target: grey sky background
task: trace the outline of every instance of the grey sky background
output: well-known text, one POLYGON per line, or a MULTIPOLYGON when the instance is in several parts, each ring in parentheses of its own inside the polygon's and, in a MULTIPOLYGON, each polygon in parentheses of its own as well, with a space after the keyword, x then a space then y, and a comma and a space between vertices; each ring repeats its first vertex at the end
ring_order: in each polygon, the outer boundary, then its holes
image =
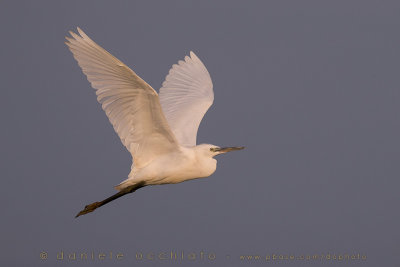
POLYGON ((2 266, 182 266, 261 266, 273 264, 264 260, 249 262, 240 261, 240 255, 268 255, 359 254, 368 256, 366 261, 275 261, 273 266, 398 266, 400 245, 399 186, 399 147, 400 126, 399 121, 400 3, 396 1, 147 1, 4 1, 0 2, 0 65, 2 96, 1 113, 1 175, 0 200, 2 204, 0 262, 2 266), (131 159, 96 100, 94 92, 64 43, 64 36, 78 25, 95 41, 126 64, 158 91, 171 66, 193 50, 209 69, 214 85, 215 101, 200 126, 197 143, 210 143, 221 146, 244 145, 246 150, 219 156, 217 172, 210 177, 174 185, 147 187, 103 207, 91 214, 75 219, 75 214, 87 204, 100 200, 114 193, 113 186, 126 178, 130 170, 131 159), (135 260, 136 253, 168 253, 172 252, 216 254, 216 260, 135 260), (124 253, 123 260, 67 261, 67 253, 124 253), (48 260, 40 260, 40 252, 48 252, 48 260), (55 259, 60 251, 65 253, 63 261, 55 259))

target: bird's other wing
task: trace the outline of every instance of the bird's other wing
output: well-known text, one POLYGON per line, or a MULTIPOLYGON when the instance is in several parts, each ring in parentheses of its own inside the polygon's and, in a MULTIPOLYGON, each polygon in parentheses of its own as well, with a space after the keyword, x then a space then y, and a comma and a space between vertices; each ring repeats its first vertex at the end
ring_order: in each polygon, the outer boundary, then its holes
POLYGON ((199 58, 191 51, 190 56, 186 56, 184 61, 180 61, 172 66, 160 90, 160 100, 162 108, 172 131, 181 145, 190 147, 196 145, 196 138, 199 125, 204 115, 212 104, 214 99, 213 86, 210 76, 206 68, 199 58))
POLYGON ((98 45, 85 34, 82 30, 78 28, 79 35, 70 31, 71 37, 66 37, 67 41, 66 43, 88 80, 96 91, 97 99, 108 117, 110 121, 125 147, 131 152, 134 162, 137 167, 144 166, 156 156, 161 154, 166 153, 178 148, 178 143, 170 128, 164 115, 156 91, 127 66, 108 52, 98 45))

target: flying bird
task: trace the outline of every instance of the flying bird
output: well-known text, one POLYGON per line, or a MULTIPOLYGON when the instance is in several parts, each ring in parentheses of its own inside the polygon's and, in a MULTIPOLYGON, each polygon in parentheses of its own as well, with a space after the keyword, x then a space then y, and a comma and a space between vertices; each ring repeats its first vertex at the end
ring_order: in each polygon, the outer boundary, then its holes
POLYGON ((98 100, 123 144, 131 154, 133 162, 128 178, 115 187, 119 192, 101 201, 86 205, 84 209, 78 213, 76 217, 89 213, 102 206, 120 197, 148 185, 173 184, 193 179, 207 177, 215 173, 217 162, 213 156, 231 151, 243 149, 245 147, 221 147, 209 144, 196 145, 197 130, 202 119, 214 100, 213 86, 209 73, 200 59, 192 52, 182 60, 172 66, 163 84, 159 94, 126 65, 97 44, 91 39, 78 27, 78 34, 70 31, 71 37, 66 37, 66 44, 94 89, 98 100))

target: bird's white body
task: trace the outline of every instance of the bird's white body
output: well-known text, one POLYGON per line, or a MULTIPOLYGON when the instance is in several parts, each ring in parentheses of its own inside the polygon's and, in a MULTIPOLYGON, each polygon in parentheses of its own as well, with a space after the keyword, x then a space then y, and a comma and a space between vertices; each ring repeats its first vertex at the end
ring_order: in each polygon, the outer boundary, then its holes
POLYGON ((214 98, 213 87, 209 73, 199 58, 192 52, 184 60, 174 64, 167 75, 159 94, 127 66, 89 38, 82 30, 78 28, 79 35, 70 31, 71 37, 66 37, 68 46, 88 80, 96 91, 97 98, 123 144, 132 155, 133 165, 127 179, 115 187, 121 192, 102 202, 97 202, 89 206, 77 216, 91 211, 99 206, 125 194, 147 185, 168 184, 177 183, 197 178, 207 177, 214 173, 216 169, 217 162, 213 157, 219 154, 234 150, 243 149, 239 147, 223 148, 208 144, 196 145, 197 130, 204 115, 213 102, 214 98))
POLYGON ((118 190, 142 181, 146 181, 146 184, 152 185, 163 184, 170 184, 179 183, 188 180, 199 178, 208 177, 216 171, 217 161, 211 156, 210 148, 216 146, 204 144, 193 147, 185 147, 181 146, 178 150, 168 154, 162 155, 154 159, 147 165, 141 168, 137 168, 134 164, 128 178, 115 188, 120 189, 118 190))

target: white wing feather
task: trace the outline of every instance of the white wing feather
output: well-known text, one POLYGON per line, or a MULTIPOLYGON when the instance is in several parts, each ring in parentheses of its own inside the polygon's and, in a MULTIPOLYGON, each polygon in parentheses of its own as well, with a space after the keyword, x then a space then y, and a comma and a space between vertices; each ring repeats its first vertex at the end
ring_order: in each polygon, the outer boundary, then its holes
POLYGON ((198 128, 203 117, 212 104, 214 99, 213 86, 210 76, 206 68, 199 58, 191 51, 190 56, 186 56, 184 61, 180 61, 171 68, 160 90, 160 102, 165 115, 173 133, 180 144, 184 146, 191 147, 196 145, 196 140, 198 128))
POLYGON ((98 102, 102 104, 102 107, 125 147, 131 152, 136 167, 144 166, 155 157, 178 148, 178 144, 172 132, 162 111, 157 93, 154 89, 139 77, 136 73, 89 38, 82 30, 78 28, 80 36, 70 31, 72 38, 66 37, 68 46, 79 65, 96 92, 98 102))

